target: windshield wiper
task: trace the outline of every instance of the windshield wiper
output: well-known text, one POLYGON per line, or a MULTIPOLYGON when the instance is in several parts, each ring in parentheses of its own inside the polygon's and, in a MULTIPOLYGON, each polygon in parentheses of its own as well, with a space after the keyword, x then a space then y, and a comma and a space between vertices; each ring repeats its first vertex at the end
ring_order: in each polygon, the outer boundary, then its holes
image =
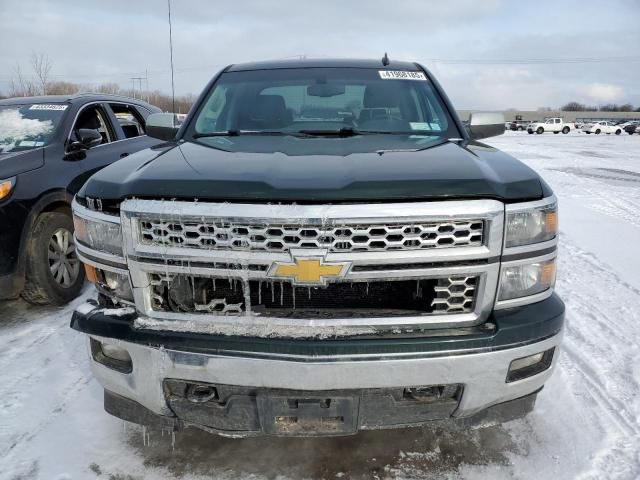
POLYGON ((327 136, 344 137, 348 137, 365 134, 369 132, 362 132, 351 127, 343 127, 339 129, 303 129, 298 131, 298 133, 311 136, 327 136))
POLYGON ((299 132, 291 132, 268 130, 237 130, 231 129, 229 130, 219 131, 198 133, 194 133, 193 136, 194 139, 200 138, 213 137, 218 137, 237 136, 244 135, 289 136, 301 136, 299 132))

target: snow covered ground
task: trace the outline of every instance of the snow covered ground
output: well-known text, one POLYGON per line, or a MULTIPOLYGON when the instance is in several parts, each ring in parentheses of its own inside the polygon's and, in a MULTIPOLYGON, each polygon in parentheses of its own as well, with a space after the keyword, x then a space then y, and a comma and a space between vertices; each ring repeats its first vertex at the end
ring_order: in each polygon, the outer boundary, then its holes
POLYGON ((124 424, 102 411, 102 390, 90 374, 83 338, 68 328, 70 312, 82 299, 62 308, 35 308, 18 301, 0 304, 0 479, 94 479, 127 480, 166 478, 331 478, 544 479, 640 479, 640 239, 640 136, 534 135, 510 132, 488 142, 518 157, 542 173, 560 199, 561 248, 557 289, 567 304, 568 325, 558 370, 540 395, 535 411, 528 418, 490 429, 457 433, 426 429, 391 432, 369 432, 352 437, 333 439, 222 439, 196 430, 177 433, 174 446, 171 437, 153 431, 144 440, 141 428, 124 424))

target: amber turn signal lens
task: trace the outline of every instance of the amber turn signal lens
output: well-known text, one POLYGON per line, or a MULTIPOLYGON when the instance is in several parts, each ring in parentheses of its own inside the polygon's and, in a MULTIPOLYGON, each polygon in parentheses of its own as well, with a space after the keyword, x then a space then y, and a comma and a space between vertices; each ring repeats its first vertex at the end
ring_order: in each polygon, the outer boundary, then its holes
POLYGON ((550 210, 545 213, 545 223, 544 221, 545 228, 546 233, 556 233, 558 228, 558 218, 556 210, 550 210))
POLYGON ((540 283, 544 284, 553 285, 555 277, 556 271, 556 267, 555 262, 548 262, 542 265, 542 271, 540 275, 540 283))
POLYGON ((13 181, 9 180, 5 181, 0 182, 0 200, 3 199, 8 196, 12 189, 13 185, 13 181))
POLYGON ((97 273, 95 267, 92 266, 87 264, 84 264, 84 266, 86 277, 87 280, 92 283, 96 283, 97 281, 97 273))

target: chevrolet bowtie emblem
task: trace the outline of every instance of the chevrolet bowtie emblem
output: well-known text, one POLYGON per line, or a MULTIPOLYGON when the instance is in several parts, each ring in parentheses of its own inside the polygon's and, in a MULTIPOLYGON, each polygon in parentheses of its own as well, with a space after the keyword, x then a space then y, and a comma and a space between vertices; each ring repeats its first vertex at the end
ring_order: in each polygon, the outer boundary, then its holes
POLYGON ((270 266, 267 276, 273 278, 287 278, 292 280, 295 285, 325 285, 328 280, 343 277, 349 269, 350 263, 346 262, 324 262, 324 256, 315 256, 303 257, 292 255, 293 259, 293 263, 275 262, 270 266))

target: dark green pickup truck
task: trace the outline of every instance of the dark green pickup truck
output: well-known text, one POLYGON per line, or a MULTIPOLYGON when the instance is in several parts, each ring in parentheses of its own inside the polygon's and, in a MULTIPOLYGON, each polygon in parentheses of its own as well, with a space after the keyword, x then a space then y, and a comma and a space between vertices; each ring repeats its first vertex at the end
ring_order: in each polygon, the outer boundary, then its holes
POLYGON ((519 417, 531 410, 557 359, 564 321, 564 305, 554 292, 558 218, 556 198, 546 183, 530 168, 508 155, 476 140, 504 132, 502 114, 474 114, 464 127, 439 84, 427 70, 415 63, 382 60, 303 60, 230 65, 210 82, 179 130, 172 114, 153 114, 147 121, 147 133, 167 142, 132 155, 95 174, 76 196, 73 207, 78 254, 97 290, 97 301, 89 301, 74 312, 71 327, 87 335, 93 372, 105 388, 105 410, 128 421, 177 429, 191 425, 224 435, 344 435, 367 429, 414 426, 440 420, 466 425, 488 425, 519 417))

